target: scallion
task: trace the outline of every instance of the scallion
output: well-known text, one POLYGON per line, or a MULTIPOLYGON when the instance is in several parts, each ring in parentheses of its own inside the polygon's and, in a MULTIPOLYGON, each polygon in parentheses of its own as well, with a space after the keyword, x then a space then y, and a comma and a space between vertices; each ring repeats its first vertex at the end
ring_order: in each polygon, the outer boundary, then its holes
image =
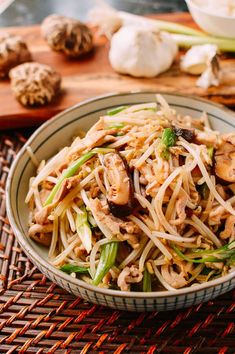
POLYGON ((218 248, 214 250, 201 250, 201 249, 193 253, 190 253, 186 255, 183 253, 181 251, 177 246, 173 245, 172 246, 177 255, 181 258, 189 262, 194 263, 216 262, 225 262, 230 265, 234 265, 235 263, 235 241, 230 242, 230 243, 218 248))
POLYGON ((217 46, 220 51, 229 52, 235 52, 235 42, 233 39, 221 38, 210 36, 199 36, 179 34, 172 34, 173 37, 177 44, 181 47, 187 48, 191 47, 195 45, 209 44, 213 44, 217 45, 217 46))
POLYGON ((85 206, 84 206, 80 208, 81 212, 79 213, 77 213, 76 220, 76 229, 79 237, 82 243, 88 254, 90 253, 92 246, 92 234, 90 226, 88 220, 87 212, 85 206))
POLYGON ((73 264, 69 264, 68 262, 68 264, 64 264, 64 265, 60 267, 60 271, 61 270, 64 272, 68 274, 75 273, 87 273, 89 272, 89 268, 78 266, 73 264))
POLYGON ((169 151, 169 147, 171 147, 175 145, 177 137, 176 136, 175 132, 170 128, 165 128, 163 131, 162 137, 161 140, 161 156, 163 159, 168 160, 170 152, 169 151))
POLYGON ((100 258, 92 284, 95 285, 99 285, 99 284, 107 273, 112 268, 115 263, 118 249, 118 242, 111 241, 111 242, 106 244, 102 246, 100 258))
POLYGON ((148 271, 147 268, 145 268, 143 278, 143 291, 146 292, 151 292, 152 290, 151 275, 148 271))
POLYGON ((118 107, 117 107, 113 109, 107 111, 107 113, 110 117, 111 116, 115 115, 127 108, 129 107, 127 106, 120 106, 118 107))

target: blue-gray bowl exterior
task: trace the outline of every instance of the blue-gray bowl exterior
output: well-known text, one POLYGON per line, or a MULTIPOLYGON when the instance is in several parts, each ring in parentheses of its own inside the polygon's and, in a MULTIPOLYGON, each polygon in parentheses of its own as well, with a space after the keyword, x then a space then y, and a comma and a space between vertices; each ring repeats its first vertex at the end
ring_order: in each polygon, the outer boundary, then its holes
MULTIPOLYGON (((122 310, 139 311, 150 311, 154 310, 161 311, 178 309, 194 305, 209 300, 230 290, 235 287, 235 272, 216 280, 211 281, 205 284, 197 285, 174 291, 169 291, 146 293, 135 292, 131 293, 100 288, 87 284, 79 279, 75 279, 53 267, 48 261, 46 249, 40 246, 27 237, 28 208, 24 201, 29 186, 29 178, 35 174, 35 168, 26 151, 27 146, 31 147, 39 161, 51 157, 62 147, 71 143, 71 139, 80 130, 88 129, 102 115, 109 109, 121 105, 128 105, 155 101, 155 92, 136 92, 134 93, 127 93, 107 95, 83 102, 63 112, 41 126, 22 148, 12 166, 7 183, 7 207, 9 220, 20 244, 31 261, 38 267, 40 271, 53 281, 71 293, 93 303, 99 304, 122 310)), ((224 132, 235 131, 235 116, 233 112, 221 106, 205 100, 174 94, 163 94, 169 104, 179 112, 197 118, 203 111, 207 112, 215 129, 224 132)))

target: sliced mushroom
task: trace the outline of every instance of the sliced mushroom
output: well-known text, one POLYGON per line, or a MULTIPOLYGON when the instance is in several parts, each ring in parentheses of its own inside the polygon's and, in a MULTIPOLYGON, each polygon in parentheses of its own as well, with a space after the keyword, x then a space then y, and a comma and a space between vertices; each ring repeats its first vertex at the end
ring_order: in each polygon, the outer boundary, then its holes
POLYGON ((232 139, 231 136, 224 136, 223 138, 223 142, 220 147, 220 148, 216 150, 215 155, 215 172, 218 177, 223 180, 227 182, 235 182, 235 145, 231 143, 232 139))
POLYGON ((179 127, 175 126, 174 128, 173 126, 173 130, 177 137, 182 137, 186 140, 190 142, 192 142, 195 136, 195 134, 194 129, 190 128, 191 129, 186 129, 179 127))
POLYGON ((113 215, 119 217, 129 216, 132 212, 134 207, 134 196, 132 182, 129 173, 128 169, 120 155, 117 153, 109 153, 104 156, 104 164, 106 168, 107 177, 110 185, 108 192, 107 198, 110 210, 113 215))

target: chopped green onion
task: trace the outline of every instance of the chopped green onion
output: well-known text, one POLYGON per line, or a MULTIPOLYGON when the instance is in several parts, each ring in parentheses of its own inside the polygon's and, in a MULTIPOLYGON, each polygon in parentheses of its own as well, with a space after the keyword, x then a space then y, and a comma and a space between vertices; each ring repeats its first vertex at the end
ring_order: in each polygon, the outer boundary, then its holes
POLYGON ((115 263, 116 258, 118 249, 118 242, 114 241, 110 241, 112 242, 106 244, 102 246, 100 258, 92 284, 95 285, 99 285, 99 284, 107 273, 112 268, 115 263))
POLYGON ((171 147, 175 145, 177 137, 176 136, 175 132, 170 128, 165 128, 163 131, 162 137, 161 140, 161 157, 166 160, 168 160, 170 152, 169 151, 169 147, 171 147))
POLYGON ((195 36, 180 34, 172 34, 173 38, 180 47, 187 48, 191 47, 195 45, 208 44, 213 44, 217 45, 217 46, 220 51, 229 52, 235 52, 235 43, 234 39, 221 38, 210 36, 195 36))
POLYGON ((147 268, 145 268, 143 278, 143 291, 146 292, 151 292, 152 290, 151 275, 148 271, 147 268))
POLYGON ((189 262, 194 263, 216 262, 222 262, 226 261, 226 263, 230 265, 234 265, 235 263, 235 241, 230 242, 230 243, 220 247, 214 250, 200 250, 196 252, 189 254, 187 254, 187 256, 181 252, 179 248, 174 245, 172 245, 173 248, 177 255, 181 258, 189 262), (190 258, 193 257, 195 258, 190 258))
POLYGON ((133 112, 148 111, 150 111, 157 112, 157 111, 156 107, 145 107, 147 108, 143 108, 135 110, 133 112))
POLYGON ((118 107, 117 107, 113 109, 107 111, 107 113, 110 117, 111 116, 115 115, 124 110, 128 108, 128 106, 120 106, 118 107))
POLYGON ((66 264, 62 266, 61 265, 60 270, 62 270, 64 272, 69 274, 74 273, 85 273, 89 272, 89 268, 87 268, 79 266, 72 264, 66 264))
POLYGON ((121 129, 126 125, 123 123, 115 123, 108 125, 106 129, 106 130, 111 129, 121 129))
POLYGON ((209 147, 207 147, 207 152, 211 160, 212 162, 213 160, 214 152, 214 148, 211 146, 209 147))
POLYGON ((90 253, 92 246, 92 234, 90 226, 88 220, 87 212, 85 207, 84 206, 80 208, 82 212, 81 213, 77 213, 76 222, 76 229, 79 237, 83 245, 87 252, 88 253, 90 253))
POLYGON ((70 166, 66 169, 66 170, 62 175, 59 180, 53 188, 46 200, 44 204, 44 206, 48 205, 52 203, 55 196, 61 185, 65 179, 74 176, 78 169, 93 156, 98 153, 103 154, 114 151, 114 149, 100 148, 96 148, 83 155, 78 159, 70 166))
POLYGON ((162 138, 161 137, 162 142, 165 146, 170 147, 174 146, 176 142, 176 135, 173 130, 174 129, 169 128, 165 128, 163 131, 162 138))

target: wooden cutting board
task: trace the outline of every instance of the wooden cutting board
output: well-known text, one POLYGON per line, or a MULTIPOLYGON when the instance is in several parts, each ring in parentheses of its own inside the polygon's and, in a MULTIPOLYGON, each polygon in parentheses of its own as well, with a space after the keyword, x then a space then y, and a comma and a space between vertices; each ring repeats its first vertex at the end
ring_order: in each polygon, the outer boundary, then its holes
MULTIPOLYGON (((25 108, 18 103, 13 96, 10 87, 9 80, 0 81, 0 128, 4 129, 10 127, 29 126, 39 124, 51 117, 55 114, 79 102, 84 99, 111 92, 135 90, 153 90, 157 92, 165 91, 170 92, 178 92, 205 97, 229 106, 235 106, 235 56, 222 56, 222 64, 225 74, 223 82, 219 87, 213 87, 206 90, 196 87, 195 84, 197 78, 183 73, 179 69, 179 56, 170 70, 157 77, 152 79, 134 78, 124 75, 120 75, 114 72, 109 64, 108 57, 109 43, 104 37, 100 37, 95 36, 95 47, 94 52, 81 59, 71 59, 67 58, 62 54, 51 51, 41 36, 39 26, 31 26, 29 27, 21 27, 9 28, 9 32, 23 36, 29 47, 33 55, 33 59, 38 62, 50 65, 62 74, 62 94, 55 99, 53 103, 40 108, 25 108)), ((175 13, 158 15, 152 17, 168 20, 195 27, 195 25, 190 15, 186 13, 175 13)))

